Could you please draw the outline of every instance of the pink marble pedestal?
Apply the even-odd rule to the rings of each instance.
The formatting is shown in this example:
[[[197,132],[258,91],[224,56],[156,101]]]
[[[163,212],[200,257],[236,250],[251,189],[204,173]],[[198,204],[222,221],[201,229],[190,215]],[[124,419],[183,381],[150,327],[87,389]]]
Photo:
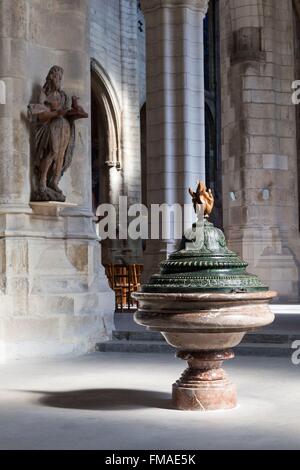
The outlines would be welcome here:
[[[221,368],[223,361],[234,358],[234,354],[231,349],[238,345],[242,340],[246,332],[269,324],[275,319],[268,304],[278,294],[268,291],[250,293],[197,293],[193,294],[177,293],[149,293],[137,292],[132,295],[138,302],[138,310],[135,315],[135,321],[152,331],[160,331],[168,343],[177,349],[177,357],[187,361],[188,367],[180,378],[173,386],[173,404],[175,408],[182,410],[197,410],[201,411],[227,409],[234,408],[237,404],[237,397],[235,385],[229,380],[224,370]]]
[[[221,409],[229,409],[234,408],[237,404],[236,386],[227,378],[226,372],[220,367],[225,360],[234,358],[234,353],[229,350],[225,351],[209,351],[189,352],[179,351],[176,356],[187,361],[189,366],[184,372],[179,380],[173,384],[173,404],[175,408],[183,410],[198,410],[205,411]]]

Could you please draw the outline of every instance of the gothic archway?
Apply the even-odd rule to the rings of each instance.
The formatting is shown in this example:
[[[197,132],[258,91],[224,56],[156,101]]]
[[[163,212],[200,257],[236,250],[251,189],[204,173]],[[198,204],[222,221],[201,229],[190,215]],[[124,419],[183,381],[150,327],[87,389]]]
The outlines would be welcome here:
[[[121,112],[117,96],[112,84],[104,70],[94,59],[91,63],[91,137],[92,159],[92,186],[93,208],[95,214],[99,205],[107,203],[115,205],[116,211],[118,210],[118,199],[121,192],[122,180],[121,170],[122,166],[121,143]],[[114,247],[114,241],[108,240],[102,241],[102,262],[105,264],[112,262],[112,254]]]
[[[99,193],[94,191],[94,197],[98,203],[107,202],[116,203],[115,198],[119,191],[120,178],[116,178],[116,172],[120,171],[122,166],[121,157],[121,112],[116,93],[107,75],[102,67],[94,60],[91,61],[91,81],[92,123],[92,137],[93,189],[99,186]]]

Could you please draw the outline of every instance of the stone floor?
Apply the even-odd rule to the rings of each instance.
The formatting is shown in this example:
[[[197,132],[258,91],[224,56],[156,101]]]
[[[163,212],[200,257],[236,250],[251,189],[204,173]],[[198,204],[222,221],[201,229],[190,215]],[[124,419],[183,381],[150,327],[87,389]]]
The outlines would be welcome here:
[[[300,449],[300,366],[293,366],[289,358],[263,358],[239,357],[226,366],[239,388],[239,407],[232,411],[203,413],[199,412],[182,412],[170,409],[170,391],[172,383],[182,371],[184,363],[170,354],[143,354],[95,353],[81,358],[38,362],[22,362],[11,365],[1,365],[0,402],[0,449],[200,449]]]

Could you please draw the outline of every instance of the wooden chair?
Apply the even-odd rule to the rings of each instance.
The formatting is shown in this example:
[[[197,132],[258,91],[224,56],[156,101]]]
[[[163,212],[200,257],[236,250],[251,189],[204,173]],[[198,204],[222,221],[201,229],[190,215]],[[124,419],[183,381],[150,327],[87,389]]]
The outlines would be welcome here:
[[[136,304],[134,300],[130,298],[132,293],[139,289],[141,282],[141,276],[143,265],[136,264],[130,265],[110,264],[105,266],[106,272],[109,282],[111,288],[115,291],[116,297],[116,310],[120,309],[122,312],[125,305],[129,309]]]
[[[130,290],[130,282],[129,277],[128,266],[124,265],[114,265],[114,275],[115,287],[121,290],[122,294],[122,298],[121,305],[122,303],[122,308],[123,310],[123,306],[128,305],[128,293]]]
[[[134,264],[129,266],[130,270],[130,280],[131,278],[130,287],[131,285],[130,297],[131,305],[136,305],[136,301],[131,298],[131,294],[139,289],[141,284],[141,276],[143,268],[143,265],[139,264]]]

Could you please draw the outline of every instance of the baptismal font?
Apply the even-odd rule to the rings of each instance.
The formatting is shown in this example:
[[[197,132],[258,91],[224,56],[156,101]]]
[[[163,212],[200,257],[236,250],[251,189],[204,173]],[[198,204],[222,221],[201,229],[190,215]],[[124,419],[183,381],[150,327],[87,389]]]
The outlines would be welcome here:
[[[276,292],[271,292],[258,277],[247,272],[247,263],[243,261],[233,252],[227,248],[225,237],[222,231],[209,222],[209,216],[213,208],[214,199],[211,191],[206,189],[205,183],[198,182],[196,191],[189,190],[197,217],[193,227],[184,233],[179,250],[171,254],[168,259],[160,263],[160,273],[152,276],[147,284],[142,286],[140,291],[132,295],[138,302],[138,310],[135,314],[135,321],[151,331],[160,331],[168,343],[177,350],[177,357],[187,361],[188,367],[178,381],[173,384],[173,404],[175,408],[183,410],[198,410],[202,411],[234,408],[237,404],[236,388],[222,368],[223,361],[234,358],[233,348],[239,344],[247,332],[274,322],[274,316],[269,307],[269,302],[277,296]]]

